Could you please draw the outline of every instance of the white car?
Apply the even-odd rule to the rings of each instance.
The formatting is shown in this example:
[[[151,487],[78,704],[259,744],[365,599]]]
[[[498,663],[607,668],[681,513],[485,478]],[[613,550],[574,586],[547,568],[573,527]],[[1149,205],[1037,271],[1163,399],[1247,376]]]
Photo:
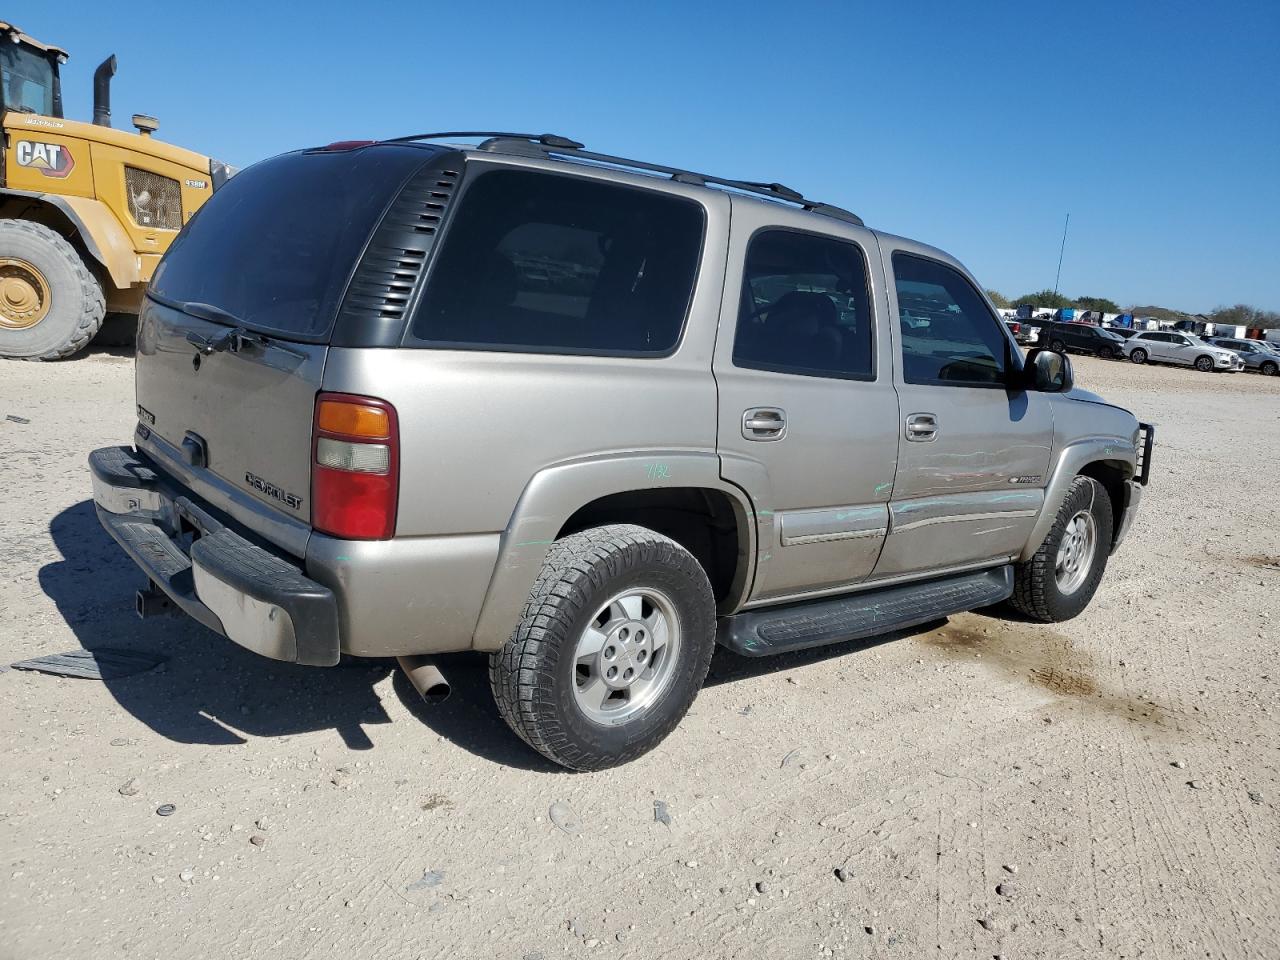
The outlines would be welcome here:
[[[1194,335],[1175,331],[1143,331],[1129,338],[1122,346],[1122,351],[1133,363],[1157,362],[1192,366],[1203,372],[1225,371],[1238,373],[1244,369],[1245,363],[1236,352],[1215,346]]]

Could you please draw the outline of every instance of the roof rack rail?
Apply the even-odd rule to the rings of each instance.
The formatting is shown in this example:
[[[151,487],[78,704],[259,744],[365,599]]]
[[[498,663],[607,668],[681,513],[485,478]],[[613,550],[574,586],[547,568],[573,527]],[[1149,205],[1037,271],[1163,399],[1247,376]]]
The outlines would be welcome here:
[[[392,138],[383,142],[393,143],[452,138],[477,138],[508,139],[533,142],[543,146],[566,149],[582,148],[584,144],[566,137],[550,133],[536,134],[484,131],[455,131],[450,132],[426,133]]]
[[[712,184],[800,205],[805,210],[861,226],[865,224],[858,215],[840,207],[806,198],[799,192],[782,184],[729,179],[682,169],[585,150],[583,143],[555,134],[535,134],[471,131],[421,134],[395,138],[383,142],[403,142],[460,137],[482,137],[487,139],[476,148],[492,152],[503,152],[513,147],[519,148],[515,152],[534,152],[590,161],[598,164],[665,174],[678,182],[700,185]]]

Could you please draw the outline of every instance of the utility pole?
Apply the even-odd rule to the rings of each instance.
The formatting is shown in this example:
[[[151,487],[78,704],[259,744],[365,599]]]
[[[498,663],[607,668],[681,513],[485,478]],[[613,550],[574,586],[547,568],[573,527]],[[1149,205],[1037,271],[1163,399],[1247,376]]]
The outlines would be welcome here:
[[[1054,290],[1055,296],[1058,292],[1062,263],[1070,216],[1068,212],[1064,226],[1064,230],[1060,249],[1060,253],[1055,280]]]

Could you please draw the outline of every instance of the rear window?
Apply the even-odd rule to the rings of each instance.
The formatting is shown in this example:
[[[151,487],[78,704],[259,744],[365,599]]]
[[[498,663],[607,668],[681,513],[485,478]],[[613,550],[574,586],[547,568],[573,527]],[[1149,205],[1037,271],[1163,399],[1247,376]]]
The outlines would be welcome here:
[[[421,342],[453,348],[579,354],[660,356],[675,350],[692,295],[702,241],[704,216],[698,203],[655,191],[553,174],[516,170],[498,170],[481,174],[469,185],[456,211],[411,325],[411,336]]]
[[[426,160],[423,149],[374,149],[333,152],[292,153],[261,162],[234,176],[216,192],[178,236],[157,269],[150,290],[167,301],[205,303],[223,310],[251,328],[309,341],[326,338],[351,271],[382,212],[406,178]]]

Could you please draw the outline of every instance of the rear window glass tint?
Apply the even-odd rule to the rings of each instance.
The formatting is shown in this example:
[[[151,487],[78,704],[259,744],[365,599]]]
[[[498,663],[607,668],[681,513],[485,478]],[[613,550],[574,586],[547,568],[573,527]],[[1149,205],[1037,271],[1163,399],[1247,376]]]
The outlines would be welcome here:
[[[326,337],[353,266],[392,195],[425,158],[422,151],[376,149],[330,153],[288,154],[255,165],[231,178],[202,208],[175,240],[157,270],[150,289],[169,301],[208,303],[229,313],[253,328],[309,340]]]
[[[696,202],[652,191],[565,176],[526,171],[502,170],[481,174],[467,189],[451,223],[410,329],[414,339],[453,348],[580,354],[659,355],[669,353],[677,344],[692,294],[702,240],[704,214]]]

